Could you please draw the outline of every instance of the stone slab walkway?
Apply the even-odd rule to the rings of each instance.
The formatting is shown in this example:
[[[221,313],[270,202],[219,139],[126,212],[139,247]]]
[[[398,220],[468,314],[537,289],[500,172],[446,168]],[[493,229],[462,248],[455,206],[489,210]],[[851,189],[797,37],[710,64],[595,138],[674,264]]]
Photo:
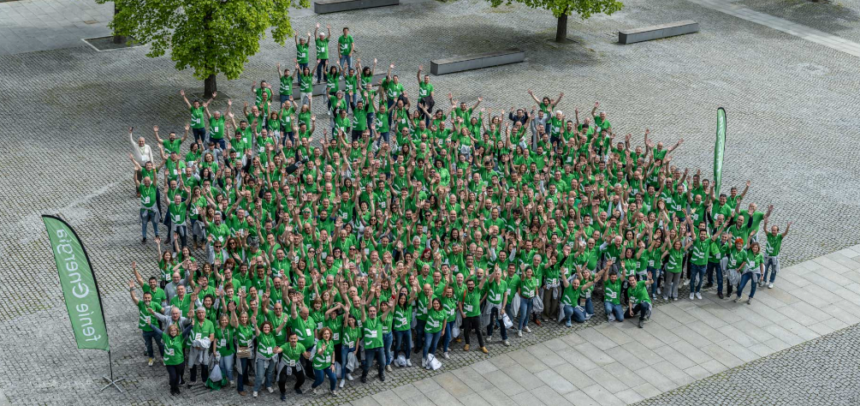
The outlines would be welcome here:
[[[651,322],[639,330],[633,322],[607,323],[451,371],[441,371],[435,376],[351,402],[351,406],[391,406],[400,404],[449,406],[621,405],[634,403],[823,336],[860,322],[860,245],[782,269],[774,289],[758,289],[752,305],[718,299],[713,291],[705,293],[704,300],[682,300],[656,308]]]
[[[829,33],[768,14],[752,10],[744,6],[723,0],[687,0],[690,2],[748,21],[774,29],[854,56],[860,57],[860,44]]]
[[[99,4],[92,0],[23,0],[0,3],[0,55],[9,55],[28,52],[84,46],[88,46],[81,39],[107,36],[112,33],[107,26],[113,15],[113,3]]]

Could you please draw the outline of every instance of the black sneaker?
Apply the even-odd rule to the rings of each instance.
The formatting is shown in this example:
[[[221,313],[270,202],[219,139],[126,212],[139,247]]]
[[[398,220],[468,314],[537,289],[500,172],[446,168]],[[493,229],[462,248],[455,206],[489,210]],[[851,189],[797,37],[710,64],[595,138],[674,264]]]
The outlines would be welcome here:
[[[385,376],[383,375],[379,375],[379,379],[381,382],[385,382]]]
[[[280,395],[280,399],[283,403],[284,401],[285,403],[286,399],[285,393],[281,393]]]
[[[147,240],[147,238],[145,237],[143,238],[142,238],[141,242],[142,244],[146,244]]]
[[[638,328],[643,328],[644,324],[644,320],[640,319],[638,323]]]
[[[703,287],[706,288],[710,288],[714,286],[714,284],[712,283],[708,283]]]
[[[361,382],[363,383],[367,383],[367,377],[366,375],[362,375],[361,378]]]
[[[296,388],[295,391],[298,395],[301,395],[303,392],[301,388]]]

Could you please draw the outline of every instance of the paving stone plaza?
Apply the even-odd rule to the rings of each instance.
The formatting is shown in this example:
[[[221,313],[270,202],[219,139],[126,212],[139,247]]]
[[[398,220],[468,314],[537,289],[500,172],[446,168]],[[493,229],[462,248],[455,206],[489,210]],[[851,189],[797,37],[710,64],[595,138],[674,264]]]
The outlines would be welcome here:
[[[704,300],[686,301],[686,289],[677,302],[656,301],[653,317],[643,330],[632,323],[606,323],[601,307],[593,319],[570,329],[548,322],[524,338],[511,337],[511,348],[492,342],[487,355],[456,345],[441,371],[396,367],[385,382],[349,382],[339,396],[288,394],[287,404],[375,406],[412,405],[661,405],[860,405],[860,222],[859,106],[860,102],[860,1],[818,3],[795,0],[629,0],[617,14],[570,21],[570,44],[554,43],[555,21],[549,12],[513,5],[494,9],[482,0],[405,0],[400,6],[318,16],[306,9],[291,13],[297,33],[311,31],[317,22],[351,29],[362,61],[379,59],[379,71],[392,62],[408,93],[418,94],[415,72],[420,64],[429,72],[430,59],[516,47],[526,51],[527,62],[431,78],[438,93],[469,101],[483,96],[482,106],[497,110],[533,105],[526,91],[541,95],[565,94],[559,109],[588,111],[597,100],[619,134],[632,133],[638,146],[647,127],[652,138],[670,145],[684,138],[671,164],[700,169],[710,178],[717,107],[729,112],[723,188],[753,184],[744,202],[775,205],[772,224],[794,223],[780,254],[783,268],[774,289],[759,289],[753,306],[718,299],[714,288],[704,292]],[[277,402],[277,393],[244,398],[227,389],[212,392],[200,386],[170,397],[163,365],[147,367],[137,323],[137,310],[129,299],[130,262],[137,261],[144,276],[157,273],[154,244],[141,245],[127,128],[131,126],[153,146],[152,125],[181,132],[188,115],[178,89],[199,93],[203,86],[186,71],[175,71],[169,58],[147,59],[145,46],[99,53],[79,39],[107,35],[111,6],[56,0],[0,1],[0,114],[4,118],[0,146],[0,281],[0,404],[260,404]],[[102,291],[115,374],[124,378],[122,394],[112,389],[99,392],[109,368],[103,352],[77,350],[40,215],[60,213],[77,231],[87,248]],[[266,38],[238,81],[219,77],[216,108],[250,99],[251,83],[263,79],[277,85],[276,63],[291,65],[296,53],[292,41],[282,48]],[[617,45],[618,30],[692,19],[702,27],[696,34],[630,45]],[[316,116],[325,117],[324,103],[314,103]]]

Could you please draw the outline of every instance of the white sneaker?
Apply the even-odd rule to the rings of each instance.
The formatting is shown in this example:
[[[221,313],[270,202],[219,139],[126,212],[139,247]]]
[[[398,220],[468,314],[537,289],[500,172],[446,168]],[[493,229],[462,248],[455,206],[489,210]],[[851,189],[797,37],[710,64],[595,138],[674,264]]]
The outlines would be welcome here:
[[[422,359],[422,363],[421,365],[422,367],[426,367],[427,365],[427,359],[425,358]]]
[[[517,335],[518,337],[522,337],[522,331],[517,331]]]
[[[611,322],[615,321],[616,319],[614,315],[610,314],[609,316],[608,314],[608,321]]]
[[[354,379],[352,375],[350,374],[352,373],[347,373],[347,375],[346,376],[349,381],[353,381]]]
[[[338,396],[338,392],[336,390],[332,390],[331,392],[332,396],[336,397]]]
[[[412,367],[412,364],[410,359],[407,359],[406,362],[406,366],[408,367]]]
[[[590,319],[590,317],[591,319],[593,315],[589,314],[587,314],[586,313],[585,318],[586,321]]]
[[[527,326],[526,326],[522,329],[527,333],[531,333],[531,329]]]
[[[322,386],[320,386],[316,388],[315,387],[313,391],[314,395],[319,395],[323,393],[323,389]]]
[[[230,381],[230,387],[235,387],[235,381]]]
[[[696,294],[696,298],[700,300],[704,299],[703,298],[700,292],[697,292]]]
[[[274,392],[273,387],[268,387],[267,390],[270,394]]]
[[[657,295],[661,295],[662,294],[662,290],[659,286],[657,289]]]
[[[774,286],[773,283],[769,283],[768,285],[768,289],[773,289]]]
[[[256,391],[255,391],[252,393],[252,397],[255,398],[259,397],[258,396],[258,392]]]
[[[344,387],[346,381],[345,380],[341,380],[339,383],[339,387],[341,388],[345,388]]]
[[[392,368],[390,364],[388,366],[387,364],[385,368],[387,372],[392,372]]]
[[[489,343],[493,341],[493,336],[487,336],[486,338],[486,342]]]
[[[450,359],[449,351],[448,353],[447,351],[443,353],[443,357],[446,359]]]
[[[668,301],[668,296],[665,296],[664,294],[663,299],[664,301]]]
[[[509,346],[511,345],[509,341],[508,340],[504,340],[503,343],[505,346]]]
[[[694,295],[694,293],[690,293],[690,297],[689,298],[690,300],[694,300],[695,293]]]

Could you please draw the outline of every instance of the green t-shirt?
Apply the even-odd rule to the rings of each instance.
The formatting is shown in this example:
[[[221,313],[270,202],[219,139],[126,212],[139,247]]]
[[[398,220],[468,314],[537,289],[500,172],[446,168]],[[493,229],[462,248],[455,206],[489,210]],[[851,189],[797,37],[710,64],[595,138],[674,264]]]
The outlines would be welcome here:
[[[279,94],[283,96],[287,96],[292,95],[293,91],[293,85],[292,76],[282,75],[280,81]]]
[[[164,332],[162,336],[162,340],[164,345],[164,364],[169,366],[178,365],[184,362],[184,356],[183,352],[184,342],[182,334],[178,334],[174,337],[170,337],[168,333]]]
[[[768,231],[766,235],[767,240],[765,248],[765,252],[768,257],[778,257],[781,249],[781,245],[783,238],[782,234],[773,235]]]
[[[209,120],[210,130],[210,135],[209,133],[211,139],[219,140],[224,138],[225,122],[225,116],[216,119],[213,115]]]
[[[204,117],[204,110],[203,106],[195,108],[193,106],[189,108],[191,115],[191,128],[198,129],[205,128]]]
[[[666,266],[666,271],[670,273],[678,273],[682,272],[684,252],[683,250],[670,249]]]
[[[314,331],[316,326],[316,322],[312,316],[308,316],[307,322],[300,317],[292,318],[289,324],[293,331],[297,334],[299,342],[303,344],[307,348],[314,346]]]
[[[315,38],[316,52],[316,59],[327,60],[328,58],[328,51],[329,39],[327,36],[325,39]]]
[[[312,360],[313,370],[323,370],[331,367],[335,344],[331,341],[320,340],[316,345],[314,355]]]
[[[650,303],[651,302],[646,283],[638,282],[635,288],[628,288],[628,296],[633,299],[634,305],[646,302]]]
[[[429,314],[425,328],[425,332],[433,334],[441,331],[443,327],[443,323],[447,321],[447,313],[444,309],[436,310],[430,309]]]
[[[495,281],[486,283],[485,286],[485,292],[487,295],[487,302],[491,304],[501,304],[503,300],[505,292],[507,291],[507,283],[504,279],[497,283]]]
[[[215,344],[220,355],[223,356],[228,356],[235,353],[234,343],[235,329],[229,325],[223,329],[219,327],[215,328]]]
[[[463,292],[463,311],[467,317],[471,317],[480,316],[481,312],[480,306],[480,302],[482,294],[476,287],[473,291],[469,292],[468,289]]]
[[[303,65],[307,65],[309,62],[309,44],[296,44],[297,52],[297,60],[299,64]]]
[[[532,278],[528,278],[520,280],[520,293],[521,297],[528,299],[534,296],[537,287],[540,283],[537,278],[533,277]]]
[[[605,302],[609,302],[613,304],[620,304],[621,289],[622,281],[619,277],[615,282],[612,282],[611,279],[607,279],[604,283],[605,298],[604,299]]]
[[[156,319],[153,314],[149,313],[148,309],[150,308],[157,313],[162,313],[162,306],[153,299],[148,307],[143,300],[138,301],[139,317],[139,328],[143,331],[148,332],[152,331],[150,326]]]
[[[363,325],[364,346],[367,349],[379,348],[383,346],[383,326],[380,317],[374,318],[367,317]]]
[[[302,354],[306,352],[306,349],[304,345],[300,343],[296,343],[294,348],[289,342],[279,347],[282,349],[281,356],[281,360],[285,362],[288,366],[293,367],[301,361]]]
[[[339,50],[340,55],[348,56],[352,50],[354,42],[354,38],[350,35],[343,35],[338,38]]]
[[[560,302],[564,305],[575,306],[579,306],[580,304],[579,299],[582,294],[582,287],[574,289],[573,285],[571,284],[566,288],[564,290],[563,295]]]
[[[694,240],[691,251],[691,257],[690,259],[694,265],[704,266],[707,265],[710,251],[711,240],[707,238],[703,240]]]
[[[408,305],[404,307],[397,305],[394,309],[394,314],[393,327],[394,331],[407,331],[411,329],[411,324],[412,306]]]
[[[207,338],[215,333],[214,325],[210,320],[206,319],[201,323],[195,318],[193,322],[194,324],[190,337],[191,340],[198,340],[202,338]]]
[[[429,97],[434,90],[434,86],[433,85],[429,83],[424,83],[423,81],[419,83],[419,100],[424,98]]]

